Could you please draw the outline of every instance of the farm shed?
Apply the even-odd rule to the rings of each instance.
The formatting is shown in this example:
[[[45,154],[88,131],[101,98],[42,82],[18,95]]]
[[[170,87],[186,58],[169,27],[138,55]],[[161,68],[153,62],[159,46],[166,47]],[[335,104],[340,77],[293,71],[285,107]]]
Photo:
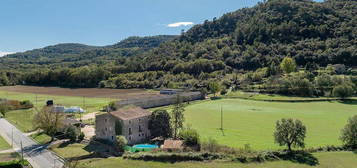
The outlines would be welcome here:
[[[205,98],[204,97],[201,93],[202,92],[182,92],[182,93],[170,95],[162,94],[154,96],[152,96],[144,98],[130,99],[124,100],[117,102],[117,106],[119,107],[123,107],[128,105],[132,105],[144,108],[144,109],[158,107],[170,105],[175,104],[177,100],[177,96],[179,95],[185,103],[186,102],[197,100],[201,100]]]

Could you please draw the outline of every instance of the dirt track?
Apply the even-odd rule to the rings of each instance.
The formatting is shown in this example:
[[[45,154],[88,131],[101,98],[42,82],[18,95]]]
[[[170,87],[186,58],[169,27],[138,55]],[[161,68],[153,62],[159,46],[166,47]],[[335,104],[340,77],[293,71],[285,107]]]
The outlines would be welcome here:
[[[143,89],[111,89],[89,88],[83,88],[73,89],[69,88],[49,87],[26,86],[22,86],[20,85],[18,86],[12,86],[0,87],[0,91],[18,92],[25,93],[42,94],[49,95],[68,96],[91,97],[106,98],[125,99],[134,98],[147,97],[159,94],[158,92],[151,91],[147,91]]]

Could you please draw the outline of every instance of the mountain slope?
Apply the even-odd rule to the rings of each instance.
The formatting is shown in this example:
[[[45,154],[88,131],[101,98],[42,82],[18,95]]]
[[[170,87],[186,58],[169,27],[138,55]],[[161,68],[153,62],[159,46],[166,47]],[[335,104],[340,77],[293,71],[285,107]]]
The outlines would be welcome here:
[[[0,59],[0,63],[5,67],[15,67],[20,64],[25,65],[31,65],[54,66],[60,67],[64,66],[75,67],[94,63],[95,64],[100,64],[104,62],[108,62],[117,59],[121,57],[128,57],[137,55],[143,52],[158,46],[162,43],[172,40],[177,36],[161,35],[160,36],[142,37],[130,37],[119,42],[113,45],[106,46],[102,47],[96,46],[90,46],[82,44],[70,43],[59,44],[38,49],[31,50],[25,52],[8,55]]]
[[[241,9],[235,12],[229,13],[218,19],[214,19],[195,26],[184,34],[179,39],[161,46],[144,55],[146,67],[161,70],[164,65],[159,65],[152,60],[162,59],[166,62],[171,62],[170,60],[183,63],[198,59],[218,60],[224,62],[228,67],[236,69],[254,69],[268,66],[272,63],[278,63],[283,57],[288,56],[294,57],[297,62],[301,67],[307,64],[317,64],[324,67],[328,64],[344,64],[350,66],[357,66],[357,1],[351,0],[328,0],[322,3],[315,2],[310,0],[268,0],[266,3],[260,3],[252,8]]]

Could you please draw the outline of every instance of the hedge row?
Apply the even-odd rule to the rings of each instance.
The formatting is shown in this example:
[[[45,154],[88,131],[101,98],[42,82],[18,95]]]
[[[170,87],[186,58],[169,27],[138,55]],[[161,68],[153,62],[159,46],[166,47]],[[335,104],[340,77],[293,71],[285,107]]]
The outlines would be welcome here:
[[[238,161],[243,163],[260,162],[280,160],[297,160],[306,159],[306,157],[310,157],[311,165],[315,165],[315,161],[310,153],[317,152],[342,151],[351,151],[352,149],[348,147],[336,146],[327,146],[325,147],[311,148],[298,151],[291,153],[285,150],[277,151],[265,151],[257,152],[253,151],[249,152],[243,152],[235,154],[216,153],[204,152],[205,153],[199,152],[146,152],[132,153],[128,153],[123,156],[124,159],[137,160],[151,161],[170,162],[193,161],[200,161],[221,160],[225,160]]]

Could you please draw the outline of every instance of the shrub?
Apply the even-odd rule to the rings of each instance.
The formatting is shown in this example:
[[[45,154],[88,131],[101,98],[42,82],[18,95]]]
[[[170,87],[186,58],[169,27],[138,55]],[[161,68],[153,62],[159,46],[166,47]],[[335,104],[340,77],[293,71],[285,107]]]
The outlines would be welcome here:
[[[32,108],[33,106],[32,102],[28,101],[30,100],[24,100],[26,101],[21,101],[20,104],[22,107],[20,108],[29,109],[27,108]]]
[[[80,142],[84,140],[85,136],[86,135],[82,132],[81,132],[78,137],[78,141]]]
[[[9,107],[8,106],[4,104],[0,104],[0,113],[2,116],[0,117],[6,117],[6,113],[9,111]]]
[[[68,126],[65,130],[65,134],[67,137],[68,138],[69,138],[71,142],[73,142],[77,141],[77,139],[79,135],[79,131],[77,127],[73,126]]]
[[[123,136],[117,136],[116,139],[116,145],[117,149],[121,152],[124,152],[125,148],[126,144],[127,146],[127,141],[125,137]]]
[[[357,149],[357,115],[351,117],[348,121],[347,125],[342,129],[341,137],[340,138],[346,146],[351,147],[353,149]]]
[[[354,94],[354,90],[352,86],[347,84],[342,84],[340,85],[339,85],[335,87],[334,87],[333,91],[333,95],[336,97],[340,97],[340,98],[344,99],[353,95]]]
[[[110,102],[108,105],[108,107],[110,111],[114,111],[117,110],[117,107],[115,102]]]
[[[124,159],[138,160],[151,161],[171,162],[190,161],[197,161],[214,160],[224,158],[225,156],[223,155],[211,153],[204,153],[188,152],[178,153],[158,152],[146,152],[144,153],[140,153],[130,154],[124,155]]]
[[[187,129],[182,130],[179,134],[179,138],[183,140],[185,144],[185,145],[190,146],[194,146],[199,144],[199,135],[197,131],[193,129],[189,128]]]
[[[215,139],[209,138],[207,142],[203,142],[201,145],[201,150],[203,151],[210,152],[214,153],[212,152],[219,152],[221,147]]]

